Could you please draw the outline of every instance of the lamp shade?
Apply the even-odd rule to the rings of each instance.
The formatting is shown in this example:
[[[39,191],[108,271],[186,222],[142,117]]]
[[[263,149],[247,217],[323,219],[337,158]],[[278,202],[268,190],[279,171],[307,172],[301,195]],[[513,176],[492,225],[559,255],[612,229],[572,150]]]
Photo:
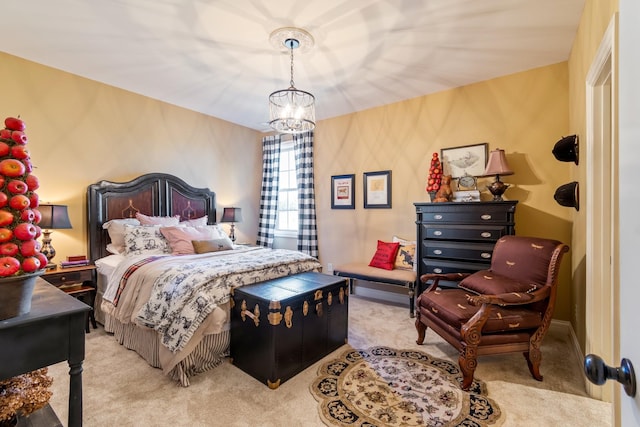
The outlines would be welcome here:
[[[70,222],[66,205],[60,205],[42,204],[37,207],[42,217],[38,225],[42,229],[71,229],[72,227]]]
[[[222,217],[220,222],[229,222],[233,223],[237,222],[241,222],[242,220],[241,208],[233,207],[229,207],[231,208],[224,208]]]
[[[483,176],[500,175],[510,175],[515,174],[510,168],[507,162],[504,150],[500,149],[496,149],[490,152],[488,161]]]

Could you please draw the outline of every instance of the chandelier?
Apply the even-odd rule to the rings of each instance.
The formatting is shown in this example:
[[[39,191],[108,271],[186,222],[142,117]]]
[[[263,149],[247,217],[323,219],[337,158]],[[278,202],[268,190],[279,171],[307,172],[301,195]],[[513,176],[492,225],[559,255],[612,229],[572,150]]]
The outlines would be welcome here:
[[[313,37],[307,32],[301,29],[288,27],[275,30],[270,37],[271,43],[281,49],[283,45],[290,52],[290,88],[276,91],[270,94],[269,99],[270,120],[269,124],[271,128],[281,133],[295,134],[313,130],[315,126],[315,98],[311,93],[294,88],[294,64],[293,53],[294,49],[307,50],[313,46]]]

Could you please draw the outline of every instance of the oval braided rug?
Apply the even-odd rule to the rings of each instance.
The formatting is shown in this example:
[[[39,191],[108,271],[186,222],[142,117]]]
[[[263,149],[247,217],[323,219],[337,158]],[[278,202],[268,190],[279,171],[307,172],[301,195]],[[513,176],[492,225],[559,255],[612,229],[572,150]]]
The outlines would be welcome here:
[[[501,412],[497,404],[486,396],[486,385],[481,381],[475,379],[469,392],[461,391],[460,384],[462,377],[459,367],[449,361],[435,358],[423,352],[414,350],[398,350],[387,347],[373,347],[366,350],[348,349],[338,358],[322,364],[318,370],[318,377],[311,386],[311,392],[319,402],[320,416],[327,425],[367,427],[400,426],[494,426],[502,423]]]

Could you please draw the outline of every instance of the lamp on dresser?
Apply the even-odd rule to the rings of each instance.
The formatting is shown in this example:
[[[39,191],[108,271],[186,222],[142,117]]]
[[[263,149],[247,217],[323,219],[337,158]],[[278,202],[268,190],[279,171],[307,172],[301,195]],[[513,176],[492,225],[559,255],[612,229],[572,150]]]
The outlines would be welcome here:
[[[234,223],[241,222],[242,220],[241,208],[235,207],[230,207],[228,208],[224,208],[222,217],[220,222],[227,222],[231,223],[230,233],[229,234],[229,238],[235,243],[236,238],[235,237]]]
[[[515,173],[510,168],[507,162],[504,150],[498,148],[490,152],[488,161],[483,176],[490,176],[495,175],[496,177],[494,182],[486,188],[493,194],[493,201],[503,201],[502,195],[510,185],[503,183],[500,179],[500,175],[511,175]]]
[[[56,266],[51,261],[55,256],[56,252],[51,243],[52,240],[50,236],[54,229],[72,229],[68,214],[67,205],[40,204],[38,208],[41,214],[41,219],[38,225],[42,230],[43,237],[42,242],[43,245],[40,252],[46,256],[48,260],[47,270]]]

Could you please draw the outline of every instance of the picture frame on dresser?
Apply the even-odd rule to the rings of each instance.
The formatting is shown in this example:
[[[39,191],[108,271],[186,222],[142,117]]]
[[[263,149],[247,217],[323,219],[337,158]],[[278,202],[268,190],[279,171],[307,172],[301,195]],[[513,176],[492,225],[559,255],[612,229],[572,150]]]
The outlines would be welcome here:
[[[331,209],[355,209],[355,174],[349,174],[345,175],[336,175],[331,177]]]
[[[364,208],[392,208],[392,197],[391,174],[390,169],[385,171],[369,172],[364,172],[364,181],[363,185],[364,199]]]
[[[455,180],[466,175],[475,176],[480,176],[484,173],[488,157],[488,143],[475,144],[441,149],[441,153],[440,157],[443,165],[443,171],[445,175],[451,175]]]

